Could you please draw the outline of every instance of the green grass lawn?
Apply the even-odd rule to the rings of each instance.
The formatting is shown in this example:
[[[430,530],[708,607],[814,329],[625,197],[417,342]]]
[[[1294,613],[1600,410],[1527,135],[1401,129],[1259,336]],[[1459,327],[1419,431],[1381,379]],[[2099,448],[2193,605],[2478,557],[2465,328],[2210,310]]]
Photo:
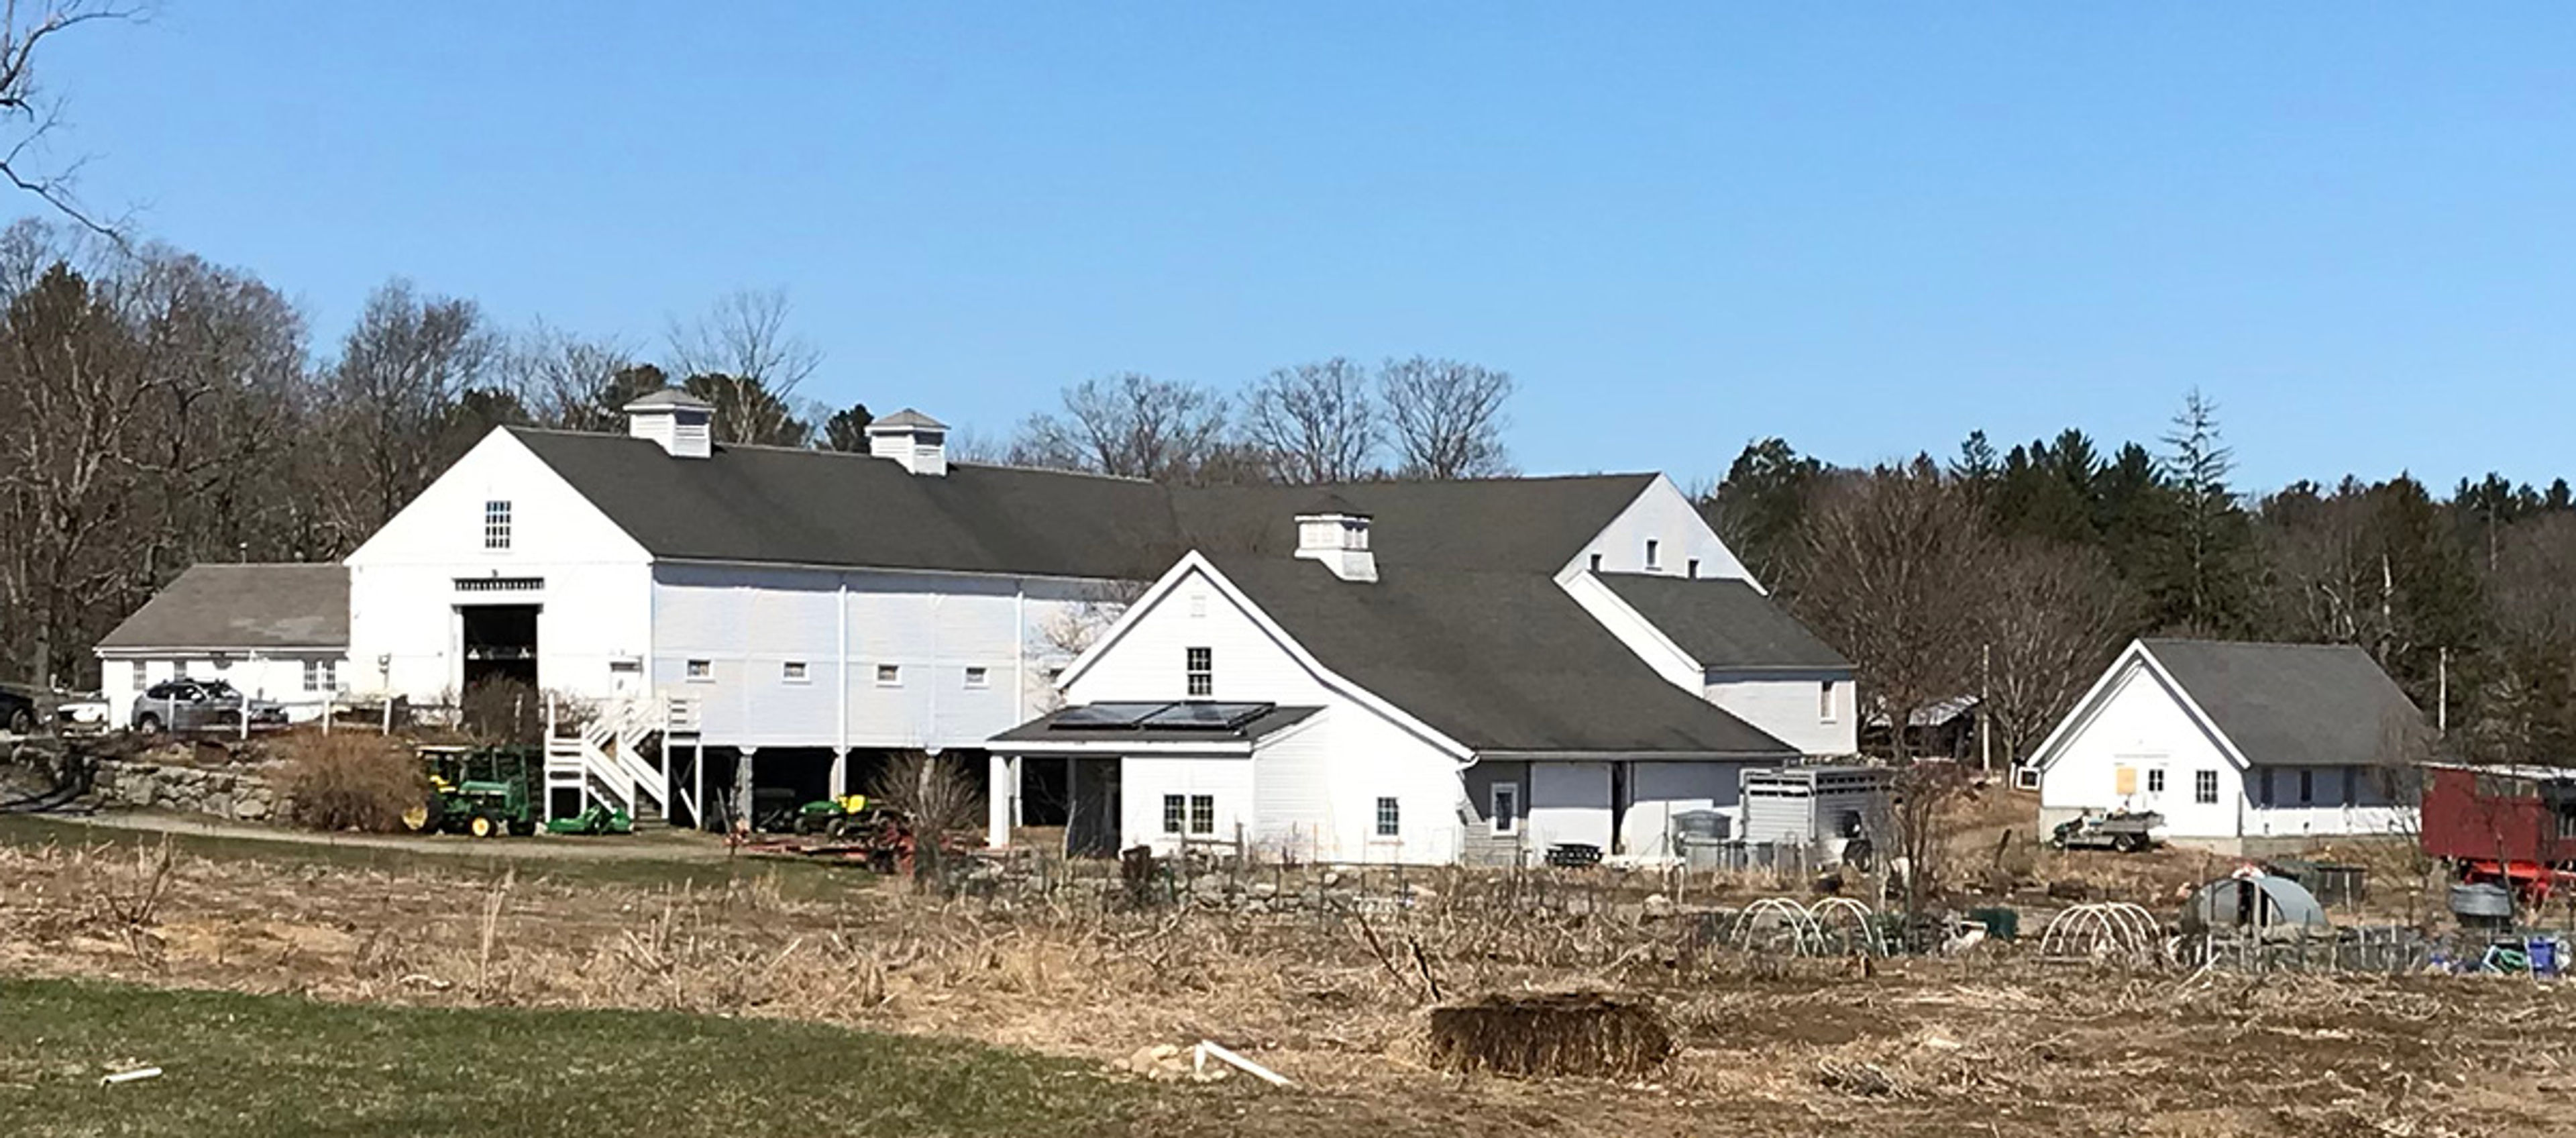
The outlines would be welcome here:
[[[1128,1133],[1153,1114],[1155,1088],[1109,1081],[1085,1065],[957,1042],[867,1033],[814,1024],[635,1012],[411,1009],[322,1004],[304,999],[54,981],[0,980],[0,1134],[21,1138],[104,1135],[232,1136],[643,1135],[661,1138],[725,1135],[1063,1135]],[[159,1065],[167,1072],[158,1079],[101,1088],[100,1075],[127,1063]]]

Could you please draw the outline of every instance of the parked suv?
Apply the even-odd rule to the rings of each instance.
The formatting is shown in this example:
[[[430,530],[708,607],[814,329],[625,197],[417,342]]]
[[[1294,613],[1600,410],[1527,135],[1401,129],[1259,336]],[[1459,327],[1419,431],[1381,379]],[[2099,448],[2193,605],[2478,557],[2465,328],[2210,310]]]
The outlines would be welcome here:
[[[170,731],[186,732],[216,728],[237,729],[246,711],[252,728],[281,727],[287,723],[283,707],[271,702],[250,700],[226,681],[179,678],[154,685],[136,698],[129,723],[133,729],[149,734]]]

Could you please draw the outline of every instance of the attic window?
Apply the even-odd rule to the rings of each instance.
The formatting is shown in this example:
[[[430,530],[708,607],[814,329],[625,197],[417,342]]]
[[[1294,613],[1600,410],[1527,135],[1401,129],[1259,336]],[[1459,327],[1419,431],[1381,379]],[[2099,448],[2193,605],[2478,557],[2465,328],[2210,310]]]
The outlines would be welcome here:
[[[1185,649],[1186,694],[1193,699],[1213,696],[1213,676],[1212,649],[1207,647],[1190,647]]]
[[[1644,567],[1650,571],[1659,569],[1661,565],[1660,558],[1660,542],[1655,539],[1646,539],[1644,546]]]
[[[483,546],[486,550],[507,550],[511,548],[512,536],[512,503],[506,500],[491,500],[486,503],[484,515]]]
[[[1602,569],[1603,555],[1597,552],[1590,555],[1588,567],[1592,571],[1597,573]]]
[[[1701,562],[1698,558],[1688,559],[1686,573],[1689,578],[1696,579],[1700,576],[1700,568]]]

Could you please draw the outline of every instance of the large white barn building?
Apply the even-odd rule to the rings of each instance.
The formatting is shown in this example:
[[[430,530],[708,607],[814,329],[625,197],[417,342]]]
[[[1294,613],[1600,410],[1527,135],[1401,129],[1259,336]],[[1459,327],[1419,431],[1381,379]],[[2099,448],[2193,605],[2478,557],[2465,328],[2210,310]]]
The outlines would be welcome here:
[[[1263,755],[1311,751],[1307,790],[1279,777],[1220,794],[1229,819],[1287,841],[1303,823],[1309,855],[1441,861],[1544,838],[1653,852],[1670,810],[1731,806],[1737,767],[1855,751],[1851,667],[1773,607],[1670,479],[1650,474],[1339,486],[1180,488],[1121,478],[948,462],[943,425],[909,410],[872,424],[869,455],[713,443],[709,406],[669,390],[632,403],[625,436],[497,428],[345,560],[346,654],[331,670],[351,698],[448,705],[485,680],[520,680],[596,717],[593,728],[549,759],[556,810],[586,798],[712,822],[754,784],[812,797],[860,786],[869,766],[906,749],[958,756],[993,775],[994,839],[1066,823],[1107,847],[1163,837],[1161,780],[1232,777],[1216,766],[1169,763],[1152,740],[1050,751],[1050,714],[1071,700],[1277,703],[1256,731]],[[1344,773],[1401,768],[1396,846],[1375,840],[1377,793]],[[1074,753],[1131,779],[1107,827],[1103,779],[1078,780]],[[1228,639],[1199,645],[1168,620],[1225,623]],[[1183,674],[1193,647],[1222,659],[1214,679]],[[1176,594],[1213,617],[1172,616],[1161,601]],[[1281,794],[1333,796],[1332,806],[1282,804]]]

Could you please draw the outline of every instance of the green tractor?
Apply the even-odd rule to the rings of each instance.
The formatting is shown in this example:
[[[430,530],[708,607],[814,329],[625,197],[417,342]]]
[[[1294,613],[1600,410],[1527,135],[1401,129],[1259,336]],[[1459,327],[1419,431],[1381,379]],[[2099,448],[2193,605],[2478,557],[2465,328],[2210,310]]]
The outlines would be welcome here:
[[[527,752],[510,748],[484,749],[438,746],[419,749],[431,786],[421,805],[405,811],[402,821],[412,831],[469,834],[477,838],[496,837],[504,833],[521,836],[533,834],[538,827]]]

